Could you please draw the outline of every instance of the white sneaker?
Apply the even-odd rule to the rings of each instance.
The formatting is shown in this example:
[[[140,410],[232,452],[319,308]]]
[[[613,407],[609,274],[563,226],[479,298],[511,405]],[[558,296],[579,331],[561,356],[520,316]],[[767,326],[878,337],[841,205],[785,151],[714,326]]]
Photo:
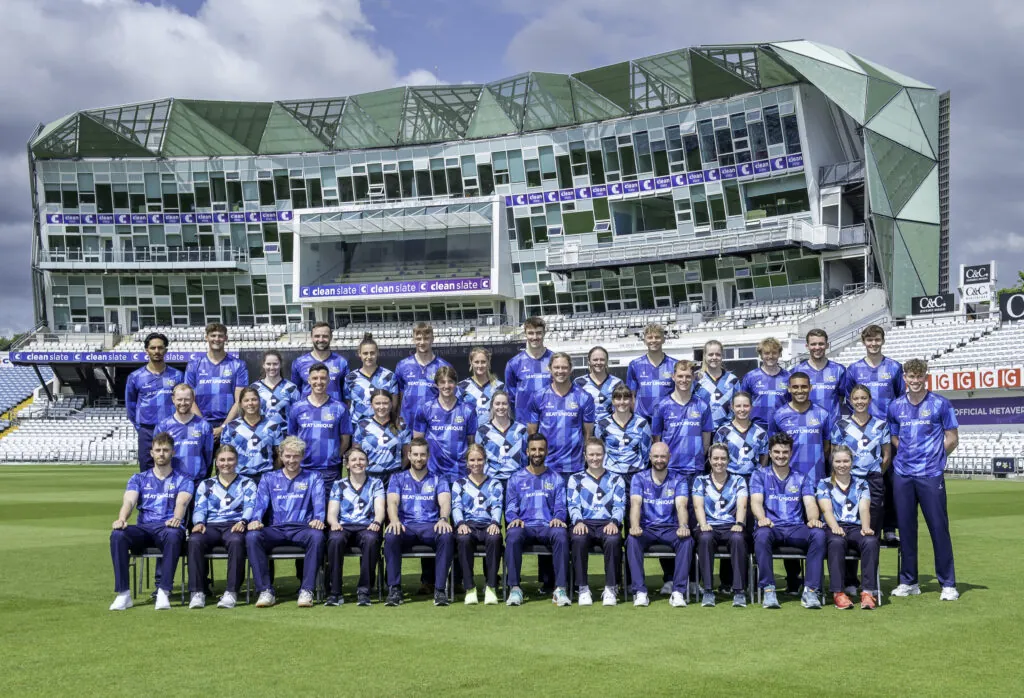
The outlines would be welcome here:
[[[922,594],[918,584],[904,584],[900,583],[891,593],[892,596],[903,597]]]
[[[298,607],[307,608],[313,606],[313,596],[312,592],[305,590],[301,590],[299,594],[297,603]]]
[[[237,600],[237,596],[234,592],[226,591],[222,596],[217,605],[217,608],[232,609],[236,606]]]
[[[857,587],[852,585],[844,587],[844,593],[852,599],[857,597]]]
[[[955,601],[959,599],[959,593],[956,587],[942,587],[940,595],[940,601]]]
[[[256,604],[255,604],[257,608],[265,608],[274,606],[276,602],[276,598],[273,592],[269,590],[265,590],[259,594]]]
[[[190,598],[189,609],[201,609],[205,607],[206,603],[205,593],[201,592],[193,592]]]
[[[617,606],[617,593],[613,588],[606,587],[602,594],[602,606]]]
[[[578,598],[578,606],[593,606],[593,601],[592,594],[588,587],[579,591]]]
[[[168,592],[158,588],[154,608],[157,610],[167,610],[171,608]]]
[[[659,592],[662,595],[670,595],[673,590],[673,583],[670,581],[664,583]]]
[[[649,606],[649,598],[647,592],[638,592],[634,595],[634,599],[633,603],[634,607],[645,607]]]
[[[112,611],[124,611],[133,606],[133,604],[130,592],[127,591],[118,593],[109,608]]]
[[[669,599],[669,605],[672,607],[683,607],[687,606],[687,601],[685,595],[682,593],[677,591],[673,591]]]

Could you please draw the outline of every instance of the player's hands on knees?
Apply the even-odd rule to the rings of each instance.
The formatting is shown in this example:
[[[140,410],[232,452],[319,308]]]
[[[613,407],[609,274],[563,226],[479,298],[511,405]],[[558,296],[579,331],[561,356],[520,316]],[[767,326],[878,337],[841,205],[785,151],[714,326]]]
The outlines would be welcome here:
[[[760,517],[757,521],[759,527],[769,528],[773,528],[773,523],[769,518],[765,517]]]
[[[606,535],[618,535],[619,531],[618,525],[614,522],[610,522],[604,526],[603,531]]]
[[[246,525],[240,521],[234,524],[230,530],[234,533],[244,533],[246,529]]]
[[[112,530],[124,530],[127,526],[127,522],[122,519],[116,519],[112,524]]]
[[[392,534],[396,534],[396,535],[404,533],[405,529],[404,525],[397,521],[389,523],[386,528],[386,532]]]
[[[690,537],[691,533],[688,526],[680,526],[677,530],[677,537],[682,539]]]
[[[176,517],[172,517],[171,519],[165,522],[165,526],[170,528],[174,528],[178,527],[182,525],[182,520]]]
[[[381,523],[376,521],[372,521],[368,526],[368,530],[375,532],[379,532],[381,529]]]
[[[521,528],[525,527],[524,521],[520,519],[515,519],[507,524],[507,528]]]
[[[643,534],[643,530],[641,526],[631,526],[628,533],[632,536],[639,536]]]
[[[467,535],[472,531],[464,522],[458,526],[457,531],[458,535]],[[494,526],[493,524],[487,529],[490,534],[490,529]]]
[[[830,530],[833,534],[838,536],[845,537],[846,533],[844,529],[837,524],[834,526],[829,526]]]
[[[248,528],[249,531],[257,531],[263,529],[264,526],[261,520],[254,520],[249,523]]]
[[[204,534],[206,529],[205,524],[200,523],[195,525],[192,530],[192,533],[197,534]]]
[[[573,526],[572,533],[576,535],[584,535],[588,532],[588,528],[585,523],[581,521]]]
[[[330,525],[330,530],[333,531],[340,531],[344,530],[342,524],[338,523],[334,523]]]
[[[567,525],[565,521],[556,518],[549,521],[549,527],[558,528],[567,528]]]
[[[435,533],[451,533],[452,529],[451,524],[445,519],[441,519],[435,523],[434,528]]]
[[[712,531],[713,527],[709,524],[705,522],[706,523],[699,524],[700,530],[703,532],[708,532]]]
[[[871,536],[875,534],[874,530],[872,528],[868,527],[862,527],[861,530],[861,534],[864,536]]]
[[[807,526],[811,528],[824,528],[825,524],[819,519],[815,519],[807,522]]]
[[[488,535],[499,535],[501,531],[500,526],[497,524],[493,523],[488,526],[487,531]]]
[[[325,525],[323,521],[315,519],[309,522],[309,527],[315,530],[321,531],[325,529]]]

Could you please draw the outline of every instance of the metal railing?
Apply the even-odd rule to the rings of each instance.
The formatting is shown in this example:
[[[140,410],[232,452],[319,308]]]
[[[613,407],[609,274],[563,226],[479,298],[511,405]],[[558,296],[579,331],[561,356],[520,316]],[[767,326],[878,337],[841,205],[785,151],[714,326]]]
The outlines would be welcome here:
[[[158,245],[130,250],[85,250],[77,248],[39,251],[38,262],[44,264],[145,264],[224,263],[245,263],[249,260],[248,250],[244,248],[169,248]]]

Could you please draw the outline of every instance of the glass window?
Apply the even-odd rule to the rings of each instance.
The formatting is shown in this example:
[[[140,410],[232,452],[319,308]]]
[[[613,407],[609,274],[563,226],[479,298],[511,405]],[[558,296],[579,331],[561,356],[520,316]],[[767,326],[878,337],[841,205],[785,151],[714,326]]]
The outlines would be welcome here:
[[[785,140],[788,154],[801,153],[801,148],[796,115],[789,115],[782,118],[782,122]]]
[[[703,164],[717,161],[716,143],[713,126],[711,120],[705,120],[698,123],[698,130],[702,160]]]
[[[765,131],[763,123],[757,122],[748,124],[749,140],[753,160],[762,160],[768,158],[768,151]]]
[[[783,136],[781,120],[779,115],[777,106],[773,106],[764,108],[763,113],[768,145],[775,145],[783,143]]]

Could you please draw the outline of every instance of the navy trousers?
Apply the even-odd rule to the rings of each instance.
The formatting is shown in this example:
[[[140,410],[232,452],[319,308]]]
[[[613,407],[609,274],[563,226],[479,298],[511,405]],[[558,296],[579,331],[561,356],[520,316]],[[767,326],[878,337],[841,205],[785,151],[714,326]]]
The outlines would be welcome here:
[[[465,522],[471,531],[466,534],[456,534],[456,540],[463,581],[467,590],[475,587],[474,571],[475,553],[478,543],[484,544],[485,553],[484,562],[484,573],[486,585],[492,588],[496,588],[497,584],[499,563],[501,554],[502,538],[500,531],[493,535],[487,532],[490,523],[472,522]]]
[[[185,531],[182,527],[170,528],[161,523],[130,525],[120,530],[112,530],[110,538],[110,548],[115,580],[115,594],[130,591],[129,574],[129,558],[132,553],[138,554],[150,547],[158,547],[162,553],[156,576],[156,587],[167,592],[171,590],[185,538]]]
[[[315,588],[316,576],[323,555],[324,541],[324,532],[310,528],[307,524],[301,523],[268,526],[256,531],[250,531],[246,536],[246,546],[257,592],[273,591],[268,556],[272,549],[279,546],[294,545],[304,548],[303,567],[300,590],[312,592]]]
[[[667,560],[671,565],[673,590],[685,594],[687,589],[694,544],[692,535],[680,539],[676,533],[677,526],[671,524],[660,526],[646,526],[640,536],[629,535],[626,540],[626,552],[631,580],[631,589],[633,593],[647,593],[643,554],[654,544],[663,544],[671,547],[675,555],[674,559]]]
[[[208,561],[205,557],[212,548],[222,546],[226,548],[228,556],[227,564],[226,591],[238,593],[244,574],[246,547],[246,532],[232,532],[233,523],[206,524],[206,531],[200,534],[192,533],[188,542],[188,566],[189,588],[190,593],[204,592],[208,573]]]
[[[545,545],[550,548],[554,570],[554,585],[564,589],[567,585],[569,548],[569,533],[567,528],[553,527],[546,525],[531,526],[508,528],[506,534],[506,570],[508,577],[508,584],[513,587],[520,586],[523,548],[527,545]]]
[[[821,528],[811,528],[804,524],[776,525],[772,527],[758,527],[754,532],[754,546],[759,575],[759,588],[774,587],[775,583],[772,555],[775,546],[786,546],[795,547],[805,552],[806,556],[805,585],[808,589],[821,590],[824,560],[826,552],[826,531]]]
[[[728,583],[731,583],[734,593],[744,592],[747,582],[747,541],[745,531],[733,532],[730,526],[720,526],[708,531],[696,530],[698,545],[698,555],[702,584],[705,590],[713,590],[714,555],[717,553],[719,545],[727,542],[730,555],[730,565],[723,564],[721,570],[730,569]],[[722,578],[722,585],[726,584],[727,580]]]
[[[453,534],[435,532],[433,522],[423,524],[405,524],[406,531],[400,534],[386,533],[384,540],[384,551],[386,566],[387,583],[389,587],[401,587],[402,554],[416,545],[425,545],[434,550],[436,557],[433,571],[435,590],[442,590],[446,588],[447,576],[452,559],[453,545]]]
[[[956,585],[954,560],[949,528],[946,493],[943,476],[927,477],[906,477],[894,472],[893,479],[893,496],[895,504],[902,551],[902,564],[899,577],[900,584],[916,584],[918,580],[918,505],[921,510],[932,540],[936,575],[941,587],[952,587]]]
[[[357,592],[368,592],[374,582],[376,567],[380,558],[381,532],[371,530],[365,526],[344,524],[342,531],[331,531],[328,536],[327,553],[329,576],[329,593],[333,595],[342,595],[343,564],[346,551],[353,546],[358,546],[360,550],[360,558],[359,577],[357,583]]]
[[[581,535],[571,533],[571,549],[576,586],[580,587],[588,586],[589,550],[592,545],[601,545],[604,558],[605,586],[610,587],[617,586],[622,557],[622,543],[621,532],[613,535],[604,533],[603,528],[607,522],[593,521],[585,521],[588,531]]]
[[[137,427],[137,441],[139,468],[141,473],[154,467],[154,463],[151,453],[152,441],[154,434],[155,425],[147,425],[139,424]]]
[[[847,565],[845,557],[849,548],[857,548],[861,561],[861,573],[864,591],[877,592],[874,588],[877,577],[879,554],[879,539],[877,535],[863,536],[859,525],[840,524],[847,535],[839,536],[827,531],[827,555],[830,580],[829,591],[835,593],[843,591],[847,581]],[[856,561],[851,561],[852,569],[856,573]]]

